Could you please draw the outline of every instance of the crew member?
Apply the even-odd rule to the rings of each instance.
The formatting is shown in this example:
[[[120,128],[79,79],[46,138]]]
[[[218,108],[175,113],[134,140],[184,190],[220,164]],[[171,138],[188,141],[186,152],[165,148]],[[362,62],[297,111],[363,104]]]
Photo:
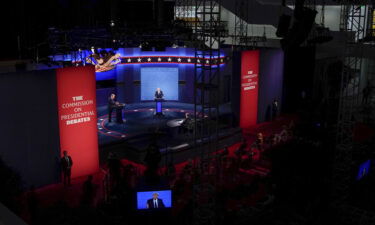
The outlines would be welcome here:
[[[179,128],[179,133],[186,133],[191,130],[192,130],[193,126],[192,127],[193,123],[193,122],[191,118],[190,117],[189,113],[185,113],[185,118],[181,124]]]
[[[73,160],[72,160],[71,156],[69,156],[67,151],[63,151],[63,157],[61,159],[61,164],[63,176],[63,180],[64,186],[70,186],[71,182],[71,169],[73,164]]]

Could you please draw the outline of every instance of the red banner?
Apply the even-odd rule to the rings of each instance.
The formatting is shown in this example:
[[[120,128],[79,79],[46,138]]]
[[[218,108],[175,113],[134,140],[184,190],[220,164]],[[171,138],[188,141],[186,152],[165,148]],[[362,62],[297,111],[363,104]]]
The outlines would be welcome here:
[[[253,125],[256,125],[257,121],[258,99],[258,86],[259,64],[259,50],[254,50],[250,51],[246,51],[242,52],[241,61],[241,89],[240,112],[240,128],[246,128]]]
[[[59,119],[60,140],[61,152],[67,150],[73,161],[72,174],[72,178],[91,174],[99,171],[98,147],[97,124],[96,99],[96,87],[95,68],[91,65],[86,67],[73,67],[57,69],[57,85],[58,97]]]

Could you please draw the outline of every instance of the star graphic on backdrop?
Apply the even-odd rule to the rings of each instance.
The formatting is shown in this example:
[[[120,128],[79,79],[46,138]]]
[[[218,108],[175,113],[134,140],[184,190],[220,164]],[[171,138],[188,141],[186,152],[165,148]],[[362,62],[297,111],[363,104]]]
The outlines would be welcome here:
[[[150,62],[151,62],[151,58],[148,58],[147,61]]]
[[[200,63],[200,61],[201,60],[197,59],[197,62]]]
[[[206,64],[209,64],[209,60],[206,60]]]
[[[189,57],[187,61],[190,63],[191,61],[191,59]]]
[[[181,58],[178,58],[178,62],[181,62]]]
[[[172,59],[170,58],[168,58],[168,60],[170,63]]]
[[[138,58],[138,62],[141,62],[141,58]]]
[[[127,61],[128,62],[130,63],[131,61],[130,57]]]
[[[161,62],[161,58],[159,56],[158,61]]]

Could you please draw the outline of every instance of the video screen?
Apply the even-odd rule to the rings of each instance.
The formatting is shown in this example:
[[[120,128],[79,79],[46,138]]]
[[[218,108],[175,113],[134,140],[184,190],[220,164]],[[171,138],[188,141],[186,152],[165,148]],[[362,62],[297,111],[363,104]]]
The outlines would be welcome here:
[[[359,168],[357,176],[357,180],[360,180],[367,175],[368,175],[370,168],[371,160],[368,160],[366,161],[359,166]]]
[[[155,210],[160,209],[171,208],[172,206],[172,191],[170,190],[158,190],[160,191],[155,191],[137,192],[137,209],[142,210]]]
[[[175,101],[179,100],[178,95],[179,91],[178,83],[179,77],[179,73],[178,68],[170,67],[142,67],[141,70],[141,100],[144,101],[150,100],[154,100],[156,88],[160,88],[164,95],[164,100],[175,100]]]

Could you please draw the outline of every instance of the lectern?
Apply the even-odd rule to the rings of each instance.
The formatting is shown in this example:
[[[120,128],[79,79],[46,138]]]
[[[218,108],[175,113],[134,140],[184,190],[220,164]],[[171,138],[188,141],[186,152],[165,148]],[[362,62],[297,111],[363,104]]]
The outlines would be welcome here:
[[[123,117],[122,113],[123,114],[122,112],[125,106],[125,104],[121,103],[119,104],[117,104],[115,110],[116,108],[116,122],[119,123],[123,123]]]
[[[165,100],[162,98],[155,98],[156,105],[155,112],[156,112],[155,115],[163,115],[162,110],[162,102]]]

